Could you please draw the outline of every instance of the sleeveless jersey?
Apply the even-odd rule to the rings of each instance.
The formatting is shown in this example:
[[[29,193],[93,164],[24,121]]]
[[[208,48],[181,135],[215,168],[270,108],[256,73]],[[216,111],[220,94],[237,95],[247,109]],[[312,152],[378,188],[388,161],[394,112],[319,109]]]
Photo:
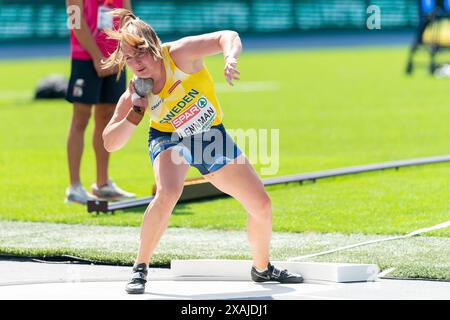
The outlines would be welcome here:
[[[150,126],[160,131],[167,132],[177,132],[179,136],[184,137],[206,131],[213,125],[221,124],[223,115],[219,102],[217,98],[212,77],[206,67],[197,72],[192,74],[188,74],[180,70],[175,64],[170,55],[168,46],[162,45],[162,53],[166,76],[164,87],[157,95],[152,94],[149,99],[149,108],[147,109],[150,115]]]

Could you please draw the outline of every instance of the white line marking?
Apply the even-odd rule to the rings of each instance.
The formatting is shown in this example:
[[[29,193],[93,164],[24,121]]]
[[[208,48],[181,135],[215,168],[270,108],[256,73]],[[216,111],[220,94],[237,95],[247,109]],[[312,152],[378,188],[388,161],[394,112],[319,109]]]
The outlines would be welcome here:
[[[417,235],[435,230],[450,227],[450,220],[443,223],[430,227],[416,230],[402,236],[398,236],[368,241],[351,245],[338,248],[317,253],[300,256],[287,259],[287,261],[296,261],[308,258],[320,256],[357,247],[371,244],[381,242],[393,240],[409,238]]]
[[[385,270],[378,274],[378,278],[383,277],[392,272],[397,268],[389,268]]]

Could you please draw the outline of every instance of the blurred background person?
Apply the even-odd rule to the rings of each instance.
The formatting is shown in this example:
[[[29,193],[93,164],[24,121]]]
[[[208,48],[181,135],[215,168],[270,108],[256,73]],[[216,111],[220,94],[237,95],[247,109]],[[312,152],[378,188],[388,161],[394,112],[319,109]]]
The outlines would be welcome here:
[[[115,49],[118,41],[108,39],[103,30],[107,28],[112,28],[116,21],[108,13],[114,9],[119,8],[131,9],[131,0],[66,0],[66,6],[79,6],[81,15],[80,20],[80,28],[71,28],[70,36],[71,40],[71,74],[66,99],[73,104],[73,114],[67,141],[67,150],[70,179],[70,184],[66,191],[66,202],[76,202],[84,204],[89,200],[97,198],[112,200],[131,198],[135,196],[134,194],[124,191],[108,178],[108,168],[109,154],[103,146],[102,132],[112,116],[120,95],[126,90],[126,76],[124,72],[117,80],[117,68],[101,70],[101,60],[108,57]],[[96,160],[96,182],[92,186],[92,195],[83,187],[80,177],[80,167],[84,144],[84,134],[92,112],[94,108],[94,120],[93,143]]]

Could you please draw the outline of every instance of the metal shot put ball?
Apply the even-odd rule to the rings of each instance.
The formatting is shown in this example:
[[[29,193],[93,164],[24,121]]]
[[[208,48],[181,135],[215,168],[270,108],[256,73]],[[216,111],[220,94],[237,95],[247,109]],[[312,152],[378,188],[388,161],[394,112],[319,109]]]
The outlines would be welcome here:
[[[135,92],[138,96],[142,98],[147,96],[151,91],[153,86],[153,80],[150,78],[141,78],[135,77],[133,80],[133,85]],[[133,106],[133,109],[138,113],[142,113],[142,112],[141,108],[137,106]]]
[[[133,81],[134,88],[136,93],[141,97],[145,97],[146,96],[151,92],[153,85],[153,80],[150,78],[139,78],[135,77]]]

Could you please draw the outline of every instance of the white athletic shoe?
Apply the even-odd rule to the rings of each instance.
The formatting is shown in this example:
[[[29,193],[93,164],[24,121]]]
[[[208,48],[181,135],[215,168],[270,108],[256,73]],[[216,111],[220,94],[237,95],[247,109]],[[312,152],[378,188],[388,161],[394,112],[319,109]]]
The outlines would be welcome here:
[[[450,65],[448,64],[443,64],[442,66],[438,68],[434,71],[434,75],[438,78],[450,77]]]
[[[127,192],[121,189],[114,183],[109,179],[108,178],[107,185],[104,186],[99,188],[95,182],[92,186],[92,191],[94,195],[100,199],[105,200],[123,200],[133,198],[134,198],[136,194]]]
[[[72,202],[74,202],[82,204],[86,204],[88,200],[96,200],[97,198],[91,194],[87,192],[85,188],[80,184],[82,183],[79,183],[74,186],[69,186],[66,190],[66,196],[65,203]]]

